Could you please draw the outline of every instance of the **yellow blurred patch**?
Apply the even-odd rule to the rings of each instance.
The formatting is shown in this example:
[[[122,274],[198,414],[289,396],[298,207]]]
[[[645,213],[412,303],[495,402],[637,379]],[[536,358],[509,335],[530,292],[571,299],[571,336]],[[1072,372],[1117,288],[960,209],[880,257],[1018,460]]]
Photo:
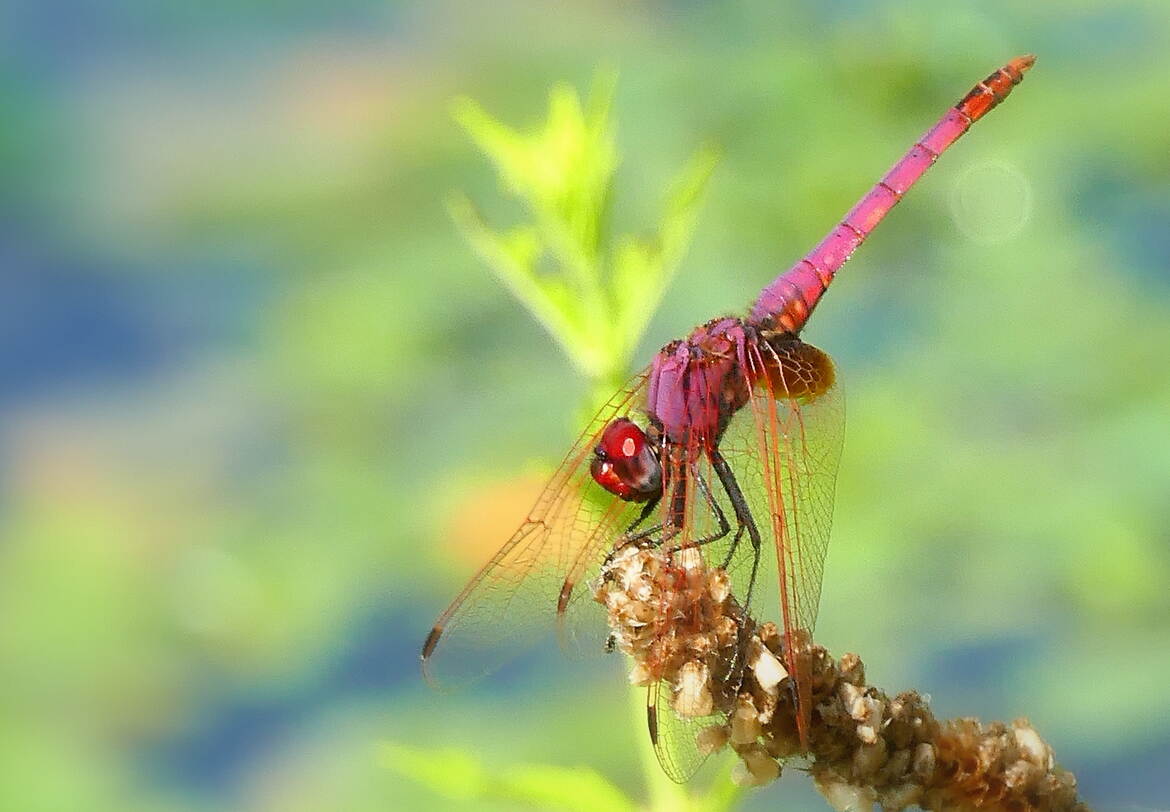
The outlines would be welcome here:
[[[467,487],[461,500],[456,500],[451,520],[445,530],[442,543],[452,560],[474,567],[482,566],[513,534],[530,513],[548,480],[548,471],[528,471],[516,477]]]

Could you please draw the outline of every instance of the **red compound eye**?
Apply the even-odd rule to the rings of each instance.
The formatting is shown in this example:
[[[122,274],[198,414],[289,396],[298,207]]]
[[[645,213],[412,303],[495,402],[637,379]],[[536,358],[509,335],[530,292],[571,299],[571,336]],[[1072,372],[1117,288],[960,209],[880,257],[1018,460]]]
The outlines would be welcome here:
[[[659,462],[642,429],[627,418],[620,418],[611,422],[603,432],[596,448],[591,470],[594,480],[608,491],[627,501],[643,502],[661,494],[661,472]]]
[[[616,460],[621,459],[630,459],[638,455],[647,444],[646,434],[633,422],[623,418],[612,422],[603,434],[599,446],[607,458]]]

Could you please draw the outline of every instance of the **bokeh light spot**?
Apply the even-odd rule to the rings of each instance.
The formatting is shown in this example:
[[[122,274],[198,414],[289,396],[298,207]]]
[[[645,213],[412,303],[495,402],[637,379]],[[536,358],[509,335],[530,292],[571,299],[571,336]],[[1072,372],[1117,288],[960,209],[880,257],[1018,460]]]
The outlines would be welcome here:
[[[964,235],[973,241],[985,244],[998,244],[1014,238],[1021,232],[1031,217],[1033,206],[1032,184],[1027,175],[1014,165],[1001,161],[986,161],[972,166],[962,173],[954,183],[950,197],[951,213],[957,227]]]

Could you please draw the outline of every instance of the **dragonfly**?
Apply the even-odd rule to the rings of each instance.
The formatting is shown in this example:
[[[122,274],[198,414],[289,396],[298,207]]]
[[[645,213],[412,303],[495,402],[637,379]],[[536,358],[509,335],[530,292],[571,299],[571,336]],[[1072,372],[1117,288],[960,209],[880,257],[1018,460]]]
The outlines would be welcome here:
[[[836,475],[844,430],[843,399],[831,356],[799,338],[802,330],[843,264],[946,149],[1009,95],[1035,61],[1031,54],[1013,59],[977,84],[941,117],[808,253],[764,288],[745,317],[719,316],[663,347],[646,368],[610,399],[581,434],[516,531],[464,587],[426,636],[421,655],[425,677],[438,687],[461,685],[493,670],[553,632],[563,641],[602,651],[602,612],[586,586],[616,552],[631,545],[654,546],[672,555],[702,555],[705,563],[728,571],[742,605],[777,612],[801,745],[806,750],[813,709],[807,666],[795,653],[815,627],[832,516]],[[701,722],[675,710],[671,702],[679,686],[648,675],[647,727],[661,766],[674,781],[687,781],[705,758],[693,735]]]

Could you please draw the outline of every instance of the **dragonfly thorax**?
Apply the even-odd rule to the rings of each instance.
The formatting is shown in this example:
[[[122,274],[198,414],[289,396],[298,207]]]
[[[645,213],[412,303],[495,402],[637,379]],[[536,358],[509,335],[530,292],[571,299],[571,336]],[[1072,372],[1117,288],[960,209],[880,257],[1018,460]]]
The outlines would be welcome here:
[[[756,340],[755,330],[735,318],[726,317],[712,320],[697,328],[684,340],[669,343],[657,354],[651,365],[647,395],[647,413],[660,427],[668,445],[683,446],[693,456],[699,449],[714,447],[731,416],[746,403],[748,390],[743,361],[746,348]]]
[[[662,491],[661,465],[653,445],[643,430],[629,418],[618,418],[608,424],[595,449],[591,469],[592,478],[605,489],[624,500],[634,502],[645,502],[660,495]]]

